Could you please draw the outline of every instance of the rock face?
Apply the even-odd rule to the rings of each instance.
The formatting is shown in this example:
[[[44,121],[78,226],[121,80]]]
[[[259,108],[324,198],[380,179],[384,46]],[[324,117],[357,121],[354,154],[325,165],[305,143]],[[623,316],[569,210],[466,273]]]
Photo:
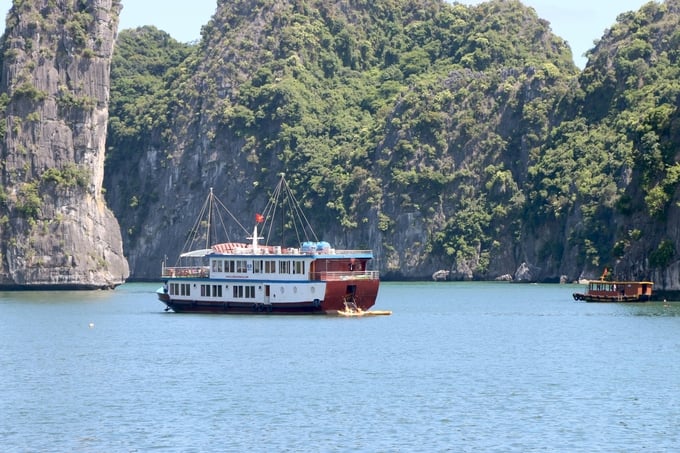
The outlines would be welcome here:
[[[536,281],[536,275],[540,273],[540,269],[538,269],[534,266],[532,266],[526,263],[522,263],[519,268],[515,271],[514,281],[521,282],[531,282]]]
[[[65,0],[36,0],[31,2],[15,2],[9,14],[3,43],[0,79],[0,151],[3,157],[0,172],[0,287],[7,289],[47,288],[70,289],[112,288],[125,281],[130,271],[124,255],[118,222],[106,205],[102,193],[105,144],[107,130],[110,64],[121,6],[118,0],[69,1]]]

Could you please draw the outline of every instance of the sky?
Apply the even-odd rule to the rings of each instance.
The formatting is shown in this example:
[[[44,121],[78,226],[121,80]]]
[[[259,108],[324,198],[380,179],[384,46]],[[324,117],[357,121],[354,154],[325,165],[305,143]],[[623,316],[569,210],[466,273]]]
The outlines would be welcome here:
[[[585,67],[586,60],[583,54],[593,46],[593,42],[601,37],[605,29],[611,27],[620,13],[638,9],[649,0],[521,0],[524,4],[534,8],[540,17],[550,22],[553,33],[565,39],[571,47],[576,65],[581,68]],[[200,28],[207,23],[214,12],[217,4],[217,0],[122,0],[123,8],[120,19],[120,29],[133,28],[145,25],[153,25],[168,33],[180,42],[190,42],[200,39]],[[13,0],[0,0],[0,13],[6,16]],[[460,4],[479,4],[483,0],[459,0]],[[0,33],[4,32],[4,19],[0,23]]]

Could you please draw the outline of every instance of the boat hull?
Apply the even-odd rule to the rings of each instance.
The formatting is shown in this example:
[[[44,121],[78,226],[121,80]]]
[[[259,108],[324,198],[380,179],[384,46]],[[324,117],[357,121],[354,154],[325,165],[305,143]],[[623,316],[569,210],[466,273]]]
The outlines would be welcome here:
[[[652,300],[649,296],[644,295],[638,296],[611,296],[593,295],[582,293],[573,293],[574,300],[579,301],[602,303],[641,303],[646,302]]]
[[[297,315],[308,314],[322,315],[326,313],[318,306],[314,306],[314,302],[306,303],[284,304],[263,304],[255,303],[249,304],[237,302],[190,301],[174,301],[170,300],[165,303],[169,309],[176,313],[228,314],[263,315],[271,315],[292,314]]]
[[[340,311],[345,311],[349,308],[366,312],[374,305],[377,298],[379,286],[379,280],[353,280],[331,281],[326,282],[326,290],[323,301],[318,299],[305,301],[268,303],[225,300],[199,300],[173,299],[163,287],[157,290],[158,299],[166,305],[166,309],[178,313],[234,314],[261,315],[319,315],[334,314]]]

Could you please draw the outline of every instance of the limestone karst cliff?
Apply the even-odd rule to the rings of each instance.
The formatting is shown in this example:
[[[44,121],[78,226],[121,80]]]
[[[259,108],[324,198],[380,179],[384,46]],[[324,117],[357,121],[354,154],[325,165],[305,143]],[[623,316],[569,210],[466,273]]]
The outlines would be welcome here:
[[[115,287],[128,277],[129,269],[124,255],[118,222],[106,205],[102,192],[105,144],[107,129],[110,76],[109,71],[121,6],[119,0],[35,0],[30,2],[15,2],[9,14],[2,49],[0,80],[0,153],[2,157],[0,171],[0,287],[7,289],[46,288],[94,289]]]
[[[621,14],[590,55],[588,66],[581,72],[574,66],[567,43],[552,33],[549,24],[517,0],[488,0],[473,7],[437,0],[294,0],[219,1],[214,16],[203,28],[201,41],[188,52],[153,30],[138,30],[127,36],[125,50],[114,61],[112,117],[106,177],[107,200],[123,226],[126,253],[135,279],[157,278],[160,261],[176,256],[210,186],[237,212],[249,216],[265,199],[265,190],[282,170],[314,216],[314,226],[336,247],[368,247],[376,251],[376,264],[386,279],[421,279],[443,269],[451,279],[492,279],[512,276],[521,281],[566,281],[599,276],[607,265],[619,279],[654,279],[659,289],[680,290],[679,167],[678,161],[680,77],[680,0],[648,3],[638,11]]]

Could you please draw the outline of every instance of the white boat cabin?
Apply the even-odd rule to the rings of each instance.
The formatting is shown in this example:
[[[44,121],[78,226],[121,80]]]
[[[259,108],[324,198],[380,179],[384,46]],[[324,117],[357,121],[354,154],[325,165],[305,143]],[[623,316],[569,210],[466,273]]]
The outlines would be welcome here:
[[[246,279],[269,280],[310,280],[310,272],[314,258],[306,256],[296,256],[270,257],[260,256],[256,257],[244,256],[230,256],[216,255],[210,257],[209,273],[210,279]]]

